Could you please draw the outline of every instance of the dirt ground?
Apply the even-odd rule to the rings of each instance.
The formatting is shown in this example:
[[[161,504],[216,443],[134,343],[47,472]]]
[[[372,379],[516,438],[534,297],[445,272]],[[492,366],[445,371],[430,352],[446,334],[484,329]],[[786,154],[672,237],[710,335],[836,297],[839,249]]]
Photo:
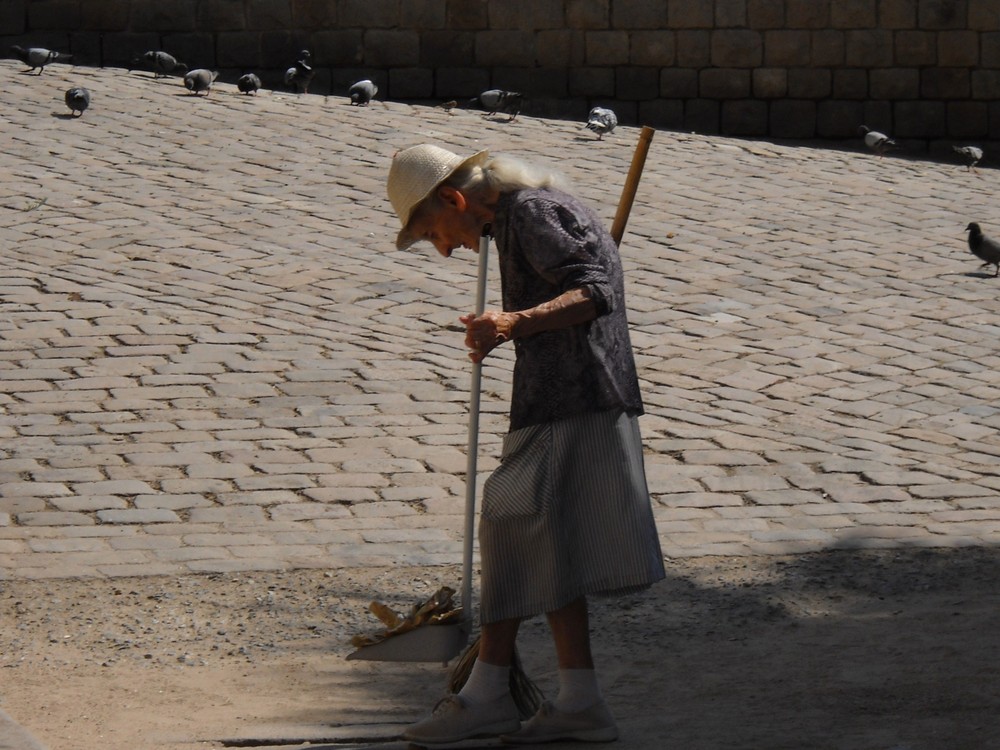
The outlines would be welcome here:
[[[944,550],[840,551],[791,557],[677,559],[668,561],[669,578],[644,595],[593,604],[592,623],[602,685],[623,732],[618,748],[749,749],[986,750],[1000,746],[1000,550],[965,548]],[[459,570],[394,568],[362,571],[306,571],[109,580],[0,581],[0,706],[51,750],[139,750],[143,748],[332,747],[391,741],[402,726],[420,717],[443,694],[446,671],[443,666],[345,661],[351,635],[379,629],[365,607],[374,597],[403,609],[445,583],[457,587]],[[541,619],[524,624],[520,646],[526,666],[546,693],[554,692],[554,663]]]

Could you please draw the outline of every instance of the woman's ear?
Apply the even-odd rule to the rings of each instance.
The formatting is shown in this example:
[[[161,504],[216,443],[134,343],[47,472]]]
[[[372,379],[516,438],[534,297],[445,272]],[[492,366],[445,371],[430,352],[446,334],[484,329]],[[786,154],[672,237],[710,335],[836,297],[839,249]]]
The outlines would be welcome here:
[[[452,186],[444,185],[438,187],[438,197],[445,203],[453,207],[460,212],[464,212],[467,208],[468,204],[464,194]]]

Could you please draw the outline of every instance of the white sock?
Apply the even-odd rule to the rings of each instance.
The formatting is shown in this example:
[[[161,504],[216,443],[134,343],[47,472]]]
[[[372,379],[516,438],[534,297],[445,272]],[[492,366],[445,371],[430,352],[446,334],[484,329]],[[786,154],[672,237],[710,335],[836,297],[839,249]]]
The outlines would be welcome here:
[[[556,710],[565,713],[576,713],[584,710],[599,702],[602,698],[595,670],[591,669],[559,669],[559,692],[553,703]]]
[[[488,703],[497,699],[509,692],[510,667],[493,665],[477,659],[465,684],[459,692],[460,697],[469,703],[476,704]]]

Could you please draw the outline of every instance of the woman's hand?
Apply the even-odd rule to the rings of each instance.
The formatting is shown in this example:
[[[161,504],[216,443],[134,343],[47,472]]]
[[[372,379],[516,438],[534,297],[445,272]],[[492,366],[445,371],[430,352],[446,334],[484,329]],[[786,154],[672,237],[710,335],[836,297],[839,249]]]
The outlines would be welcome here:
[[[465,345],[470,349],[469,358],[476,363],[482,362],[486,355],[497,346],[513,338],[512,333],[517,314],[488,310],[478,317],[473,314],[463,316],[459,319],[466,327]]]

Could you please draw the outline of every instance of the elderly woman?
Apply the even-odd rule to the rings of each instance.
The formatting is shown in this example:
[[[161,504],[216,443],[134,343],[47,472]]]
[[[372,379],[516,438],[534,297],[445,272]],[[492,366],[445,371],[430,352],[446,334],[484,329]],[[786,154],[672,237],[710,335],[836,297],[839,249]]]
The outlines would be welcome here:
[[[422,744],[457,742],[474,736],[501,735],[505,742],[528,744],[565,740],[605,742],[617,739],[617,726],[600,692],[590,646],[587,596],[636,593],[664,577],[663,562],[646,484],[638,419],[643,410],[627,325],[622,269],[615,242],[591,210],[559,187],[557,178],[505,157],[491,157],[485,150],[466,158],[426,143],[396,153],[390,169],[387,192],[402,225],[396,244],[401,250],[423,239],[448,258],[459,247],[477,251],[481,235],[490,233],[498,250],[504,308],[461,317],[472,361],[481,362],[493,348],[511,341],[515,354],[509,433],[503,443],[501,464],[485,483],[479,533],[482,563],[480,653],[461,692],[442,701],[430,716],[405,730],[403,738]],[[524,618],[545,613],[552,633],[559,669],[559,695],[521,726],[508,684],[518,626]]]

